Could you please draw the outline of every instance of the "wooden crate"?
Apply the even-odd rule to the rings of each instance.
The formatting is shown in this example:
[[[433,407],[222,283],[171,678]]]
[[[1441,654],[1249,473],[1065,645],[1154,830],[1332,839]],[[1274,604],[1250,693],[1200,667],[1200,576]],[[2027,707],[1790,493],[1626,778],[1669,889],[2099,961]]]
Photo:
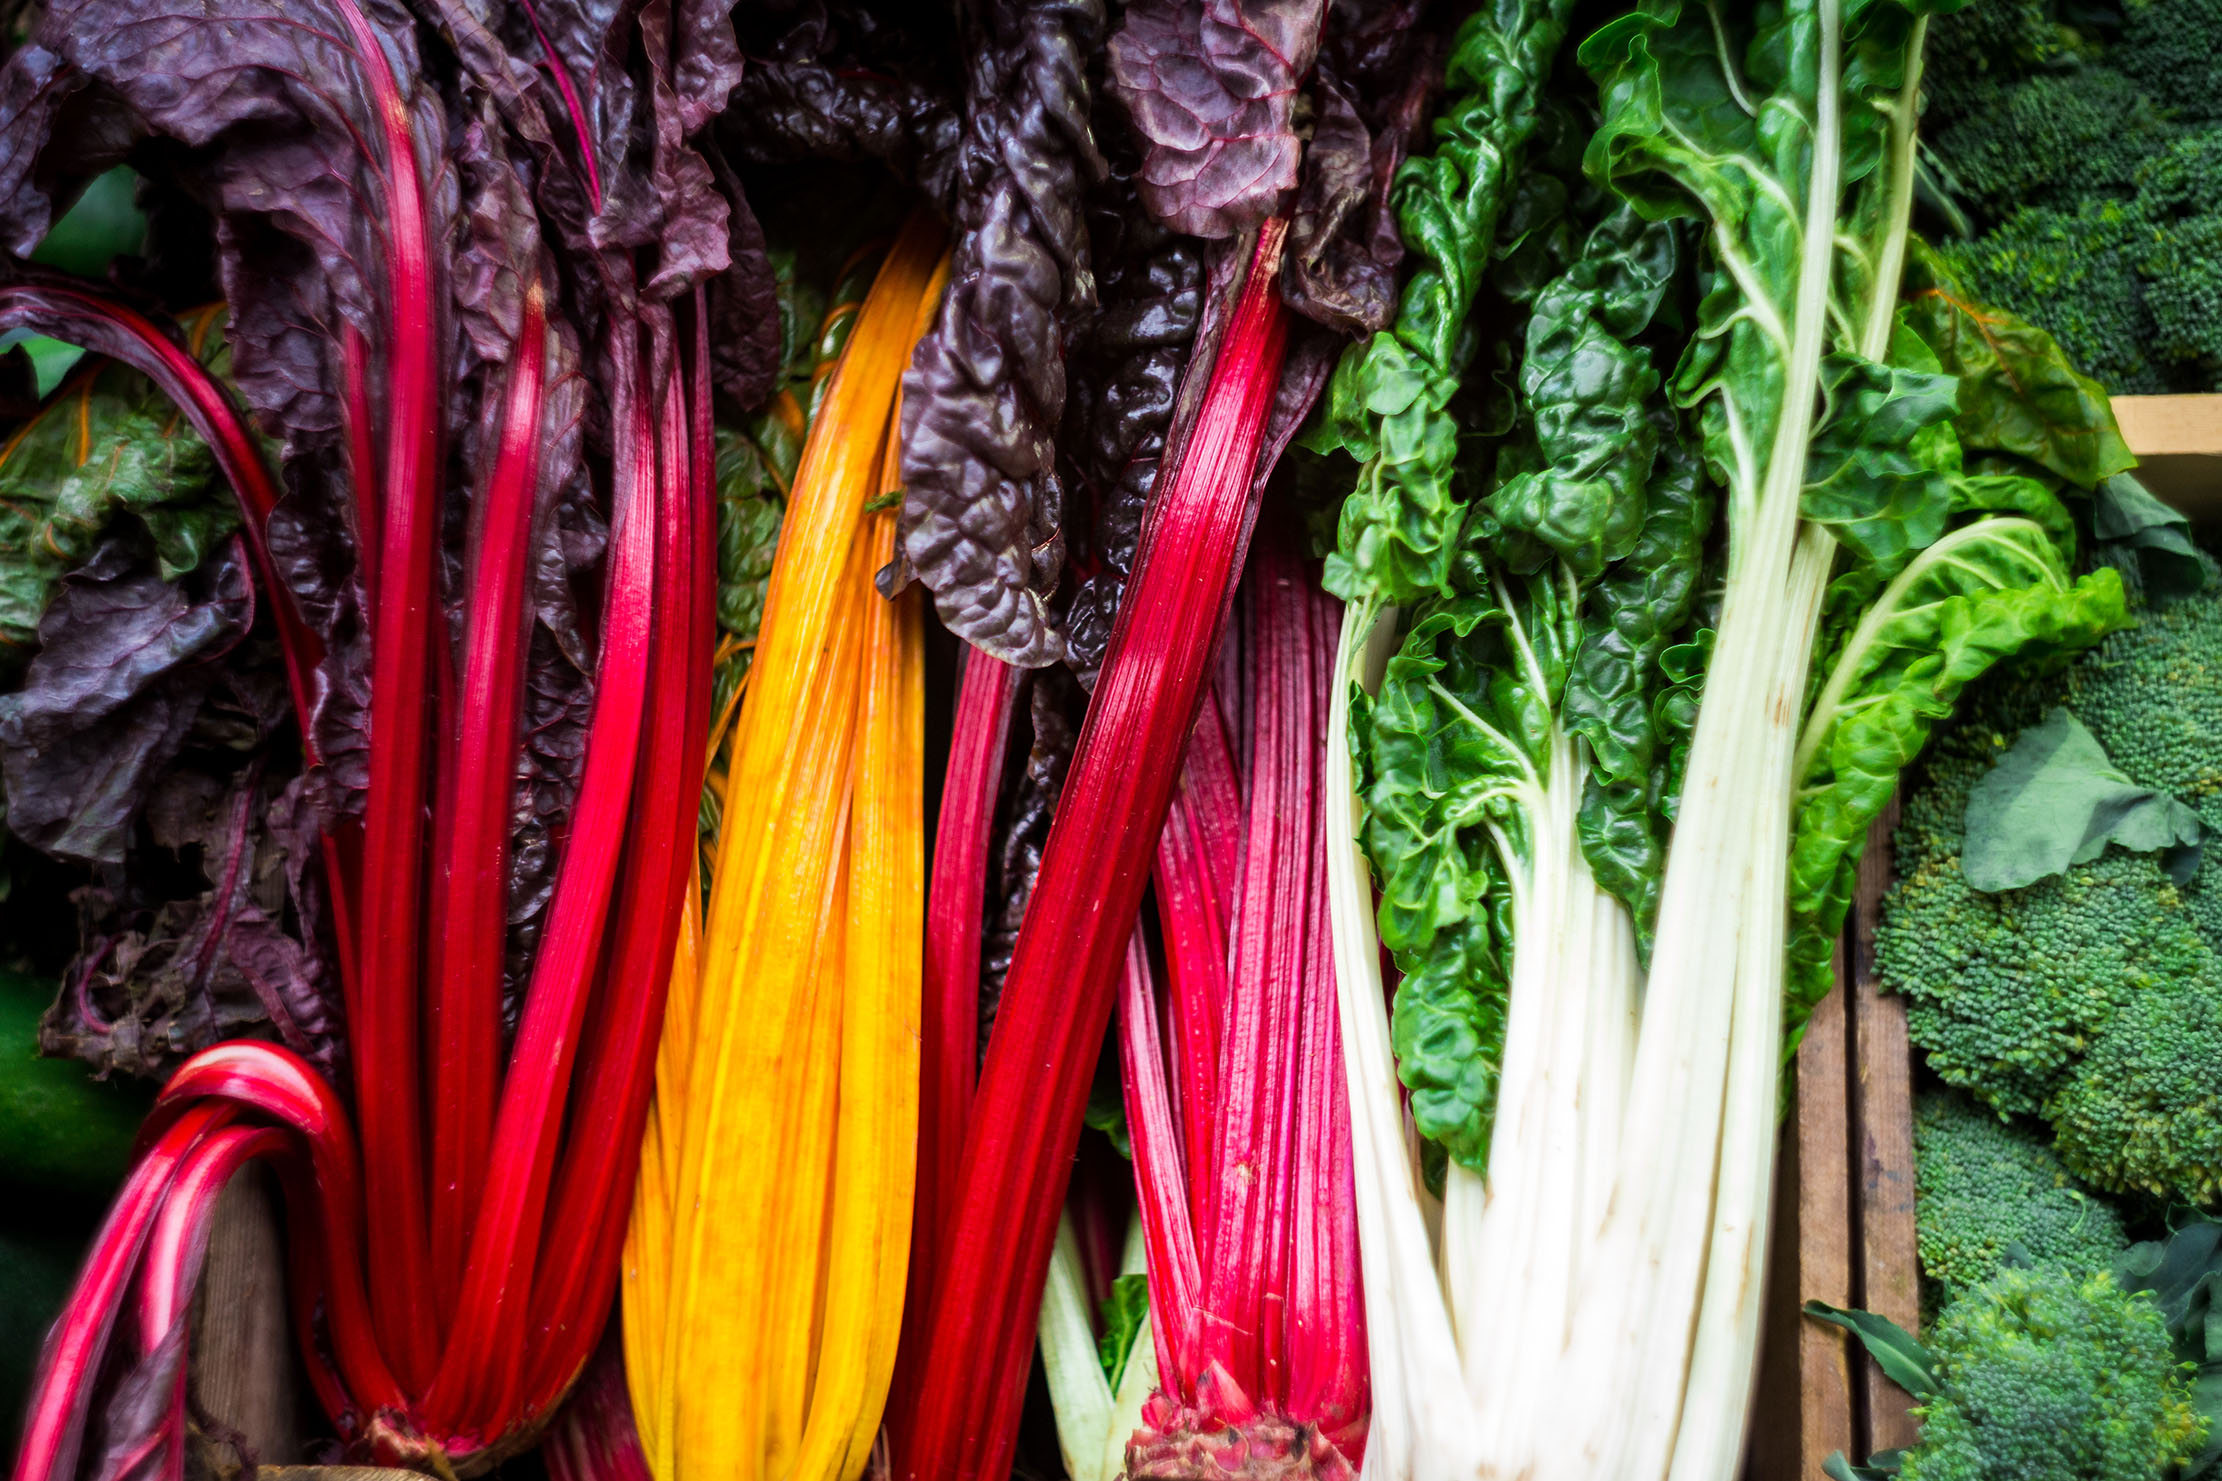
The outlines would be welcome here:
[[[1873,971],[1873,933],[1890,877],[1889,834],[1897,816],[1895,803],[1871,831],[1837,964],[1838,989],[1817,1010],[1798,1055],[1792,1105],[1779,1155],[1768,1292],[1746,1481],[1817,1481],[1831,1451],[1857,1459],[1916,1440],[1909,1400],[1840,1328],[1804,1319],[1799,1310],[1807,1299],[1875,1311],[1912,1330],[1918,1327],[1918,1259],[1915,1245],[1911,1102],[1912,1061],[1903,1001],[1878,993]],[[2222,525],[2222,395],[2114,397],[2113,406],[2147,487],[2204,526]]]

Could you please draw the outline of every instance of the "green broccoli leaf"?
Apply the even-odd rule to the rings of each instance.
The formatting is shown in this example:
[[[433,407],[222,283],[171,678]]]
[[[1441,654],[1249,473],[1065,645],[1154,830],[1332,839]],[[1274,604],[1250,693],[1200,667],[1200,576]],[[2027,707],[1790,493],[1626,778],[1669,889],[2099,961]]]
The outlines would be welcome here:
[[[2179,1481],[2206,1481],[2222,1474],[2222,1220],[2197,1216],[2165,1240],[2140,1243],[2127,1250],[2115,1264],[2114,1279],[2126,1291],[2151,1293],[2167,1324],[2177,1360],[2193,1367],[2192,1405],[2209,1422],[2205,1445],[2183,1470]]]
[[[1841,1451],[1832,1452],[1822,1464],[1823,1474],[1832,1481],[1893,1481],[1899,1474],[1902,1464],[1903,1451],[1894,1449],[1874,1453],[1866,1463],[1854,1465]]]
[[[1098,1341],[1098,1352],[1110,1390],[1116,1394],[1131,1354],[1149,1316],[1147,1276],[1142,1274],[1122,1274],[1113,1280],[1108,1297],[1101,1303],[1100,1312],[1102,1331]]]
[[[2092,733],[2067,708],[2055,706],[2041,723],[2026,730],[1969,792],[1962,869],[1971,887],[1989,893],[2020,888],[2097,858],[2110,843],[2139,853],[2171,849],[2170,872],[2182,884],[2196,872],[2202,827],[2195,811],[2166,793],[2136,785],[2114,765]]]
[[[2134,476],[2123,472],[2103,480],[2094,493],[2091,525],[2102,556],[2111,564],[2124,565],[2133,560],[2145,592],[2162,599],[2195,593],[2205,586],[2206,572],[2190,536],[2188,517],[2154,497]]]
[[[2104,389],[2072,367],[2052,334],[1966,295],[1932,251],[1917,244],[1909,274],[1909,297],[1901,316],[1937,357],[1944,371],[1961,379],[1954,427],[1968,452],[2005,452],[2029,460],[2087,491],[2134,466],[2135,459],[2121,436]]]
[[[1937,1392],[1939,1384],[1932,1356],[1919,1340],[1889,1319],[1870,1312],[1840,1308],[1818,1301],[1808,1301],[1803,1306],[1804,1315],[1842,1327],[1851,1332],[1878,1364],[1887,1378],[1917,1398],[1926,1398]]]

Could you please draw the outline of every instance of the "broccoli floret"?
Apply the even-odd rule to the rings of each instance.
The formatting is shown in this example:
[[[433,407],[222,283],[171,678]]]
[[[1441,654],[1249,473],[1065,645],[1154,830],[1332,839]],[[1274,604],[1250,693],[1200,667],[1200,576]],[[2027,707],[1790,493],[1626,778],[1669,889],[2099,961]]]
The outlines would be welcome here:
[[[1940,1388],[1921,1409],[1921,1441],[1904,1455],[1901,1481],[2156,1481],[2197,1453],[2206,1426],[2191,1404],[2188,1370],[2176,1360],[2162,1314],[2147,1295],[2124,1293],[2106,1273],[2083,1276],[2055,1267],[2006,1268],[1947,1307],[1928,1337]]]
[[[2136,1191],[2208,1205],[2222,1202],[2222,984],[2211,954],[2189,990],[2165,988],[2132,993],[2046,1106],[2062,1160],[2096,1185],[2119,1191]]]
[[[1878,927],[1875,965],[1885,986],[1909,998],[1909,1033],[1937,1074],[2000,1112],[2041,1116],[2052,1125],[2057,1152],[2071,1173],[2110,1193],[2142,1192],[2205,1203],[2222,1198],[2222,835],[2208,845],[2199,875],[2182,889],[2171,883],[2159,857],[2110,848],[2099,858],[2019,890],[1984,895],[1966,884],[1959,858],[1968,792],[2022,730],[2060,703],[2080,717],[2133,782],[2177,794],[2222,833],[2222,602],[2213,561],[2204,559],[2211,587],[2203,594],[2143,610],[2140,625],[2114,635],[2063,672],[2033,681],[2020,675],[1980,687],[1933,749],[1905,803],[1896,839],[1897,878]]]
[[[1918,1099],[1914,1127],[1917,1180],[1917,1240],[1922,1272],[1935,1284],[1940,1307],[1995,1275],[2014,1249],[2033,1262],[2084,1275],[2109,1270],[2127,1245],[2120,1218],[2112,1206],[2067,1172],[2043,1135],[2020,1123],[2007,1121],[1962,1094],[1930,1091]]]
[[[2202,595],[2143,607],[2136,627],[2115,634],[2078,661],[2065,677],[2065,703],[2082,719],[2116,765],[2136,783],[2166,791],[2194,808],[2214,837],[2203,853],[2200,873],[2183,893],[2185,905],[2209,944],[2222,950],[2222,567],[2203,556],[2208,588]]]
[[[2012,84],[1980,84],[1970,112],[1932,135],[1932,147],[1949,165],[1969,205],[1985,217],[2002,217],[2021,205],[2073,205],[2090,197],[2132,195],[2140,168],[2174,139],[2179,130],[2163,118],[2133,80],[2108,66],[2083,66],[2056,73],[2041,73]]]
[[[2061,65],[2064,59],[2091,51],[2087,40],[2053,19],[2047,0],[1984,0],[1933,20],[1924,56],[1926,107],[1924,127],[1932,130],[1978,109],[1983,87],[2019,80],[2033,71]]]
[[[2212,390],[2222,379],[2222,0],[2129,0],[2126,12],[2080,11],[2089,29],[2065,24],[2062,7],[2033,0],[1987,0],[1937,22],[1927,71],[1925,145],[1937,163],[1936,187],[1972,220],[1974,234],[1941,248],[1975,294],[2051,330],[2075,362],[2117,394]]]
[[[2033,206],[2015,212],[1981,237],[1942,243],[1939,249],[1953,272],[1979,300],[2000,305],[2051,332],[2074,364],[2115,393],[2156,394],[2173,389],[2169,368],[2151,352],[2156,330],[2140,266],[2160,245],[2134,204],[2103,198],[2067,211]]]
[[[2118,44],[2109,49],[2108,59],[2129,74],[2159,105],[2185,120],[2222,120],[2222,0],[2132,0]]]

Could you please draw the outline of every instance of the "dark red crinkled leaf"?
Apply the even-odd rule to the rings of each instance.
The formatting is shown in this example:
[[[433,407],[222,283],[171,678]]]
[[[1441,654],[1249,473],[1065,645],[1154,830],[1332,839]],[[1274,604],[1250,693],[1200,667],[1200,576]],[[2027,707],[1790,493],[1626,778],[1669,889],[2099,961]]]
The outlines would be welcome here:
[[[1321,33],[1326,0],[1136,0],[1108,45],[1112,83],[1147,144],[1140,177],[1142,198],[1161,222],[1193,235],[1223,239],[1258,224],[1288,205],[1296,189],[1302,144],[1293,127],[1298,84],[1311,69]]]
[[[738,157],[771,163],[816,159],[881,161],[954,215],[953,186],[963,125],[956,80],[918,70],[956,50],[944,35],[922,35],[912,27],[932,23],[933,9],[906,4],[807,1],[797,4],[768,4],[743,17],[748,58],[743,76],[718,130]]]
[[[1097,132],[1111,170],[1088,197],[1088,222],[1098,289],[1098,310],[1078,327],[1069,346],[1071,387],[1061,448],[1068,468],[1068,504],[1089,511],[1081,559],[1090,573],[1075,589],[1067,616],[1068,661],[1086,686],[1092,687],[1109,639],[1146,507],[1170,435],[1178,393],[1203,309],[1203,261],[1197,243],[1160,225],[1139,207],[1129,135],[1114,103],[1097,100]]]
[[[275,788],[254,765],[229,781],[194,768],[168,773],[147,810],[148,833],[157,848],[197,856],[208,888],[195,899],[169,901],[152,911],[137,910],[104,886],[87,887],[77,897],[87,947],[40,1026],[41,1051],[76,1058],[97,1070],[161,1080],[192,1054],[222,1040],[247,1036],[273,1038],[331,1074],[338,1073],[342,1042],[338,987],[303,940],[313,939],[320,908],[316,870],[318,827],[296,784]]]
[[[125,542],[115,539],[63,581],[39,626],[41,647],[17,691],[0,696],[0,776],[6,784],[8,829],[53,856],[89,862],[121,863],[151,786],[177,753],[215,677],[209,662],[244,634],[252,611],[244,557],[236,547],[205,564],[186,584],[168,584]]]
[[[1394,315],[1402,241],[1389,193],[1436,78],[1431,38],[1412,31],[1422,6],[1415,0],[1341,0],[1328,18],[1312,89],[1314,123],[1293,215],[1283,291],[1290,308],[1338,332],[1364,336],[1385,328]]]
[[[730,204],[730,268],[710,281],[708,294],[711,323],[711,374],[721,410],[730,415],[755,410],[778,385],[783,369],[778,283],[761,223],[749,203],[739,180],[713,142],[703,150]]]
[[[1081,209],[1082,185],[1104,169],[1090,134],[1086,57],[1101,23],[1101,0],[1062,0],[1026,5],[999,0],[984,10],[972,36],[965,141],[960,154],[955,244],[949,283],[933,328],[920,342],[904,379],[902,555],[934,596],[943,623],[975,646],[1019,667],[1042,667],[1061,660],[1065,643],[1049,602],[1063,566],[1063,495],[1055,467],[1056,437],[1067,397],[1060,320],[1094,303],[1094,285]]]

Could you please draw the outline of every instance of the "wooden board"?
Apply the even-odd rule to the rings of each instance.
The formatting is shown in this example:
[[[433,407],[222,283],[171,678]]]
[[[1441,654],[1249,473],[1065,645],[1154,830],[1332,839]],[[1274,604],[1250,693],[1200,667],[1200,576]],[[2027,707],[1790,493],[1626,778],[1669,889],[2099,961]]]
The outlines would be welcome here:
[[[2157,494],[2202,523],[2222,518],[2222,394],[2163,396],[2118,396],[2111,403],[2126,441],[2140,459],[2139,477]]]
[[[1805,1319],[1800,1308],[1809,1300],[1873,1310],[1913,1327],[1918,1317],[1918,1269],[1914,1246],[1910,1052],[1901,1002],[1877,993],[1872,966],[1874,927],[1889,880],[1889,837],[1895,806],[1871,829],[1836,966],[1837,986],[1815,1011],[1798,1050],[1790,1116],[1778,1178],[1778,1210],[1795,1209],[1794,1229],[1782,1230],[1770,1283],[1746,1481],[1816,1481],[1832,1452],[1861,1460],[1875,1450],[1909,1444],[1915,1436],[1906,1398],[1839,1328]]]
[[[195,1308],[189,1374],[197,1410],[212,1423],[195,1427],[197,1456],[207,1473],[223,1478],[241,1471],[238,1444],[245,1444],[267,1477],[301,1456],[300,1415],[286,1299],[284,1261],[275,1181],[261,1165],[251,1163],[219,1194]]]
[[[1849,1110],[1856,1163],[1852,1170],[1858,1213],[1855,1225],[1860,1245],[1855,1304],[1915,1331],[1919,1326],[1918,1261],[1915,1230],[1915,1174],[1912,1140],[1912,1070],[1903,999],[1879,993],[1873,965],[1875,931],[1891,868],[1889,837],[1899,814],[1895,800],[1872,827],[1861,863],[1849,930],[1853,1074]],[[1858,1457],[1915,1443],[1919,1430],[1909,1413],[1912,1401],[1865,1353],[1860,1354],[1865,1420]]]

